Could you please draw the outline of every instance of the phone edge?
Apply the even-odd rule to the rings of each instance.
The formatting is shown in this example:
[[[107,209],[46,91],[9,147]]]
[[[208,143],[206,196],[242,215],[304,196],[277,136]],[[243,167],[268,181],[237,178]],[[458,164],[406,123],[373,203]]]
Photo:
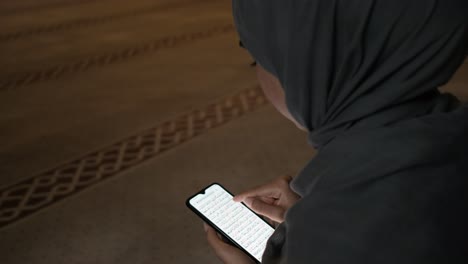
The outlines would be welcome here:
[[[232,244],[245,253],[256,263],[260,264],[262,262],[260,262],[252,255],[246,250],[242,247],[230,237],[223,231],[202,214],[195,208],[191,205],[189,201],[196,196],[204,191],[210,187],[214,185],[218,185],[219,186],[228,193],[233,196],[234,196],[231,192],[227,190],[224,186],[216,182],[213,182],[194,194],[188,198],[187,198],[185,203],[188,208],[205,222],[213,228],[225,238],[231,242]],[[261,218],[264,222],[274,229],[276,229],[274,227],[257,214],[253,211],[246,205],[243,202],[244,206],[245,206],[256,215]]]

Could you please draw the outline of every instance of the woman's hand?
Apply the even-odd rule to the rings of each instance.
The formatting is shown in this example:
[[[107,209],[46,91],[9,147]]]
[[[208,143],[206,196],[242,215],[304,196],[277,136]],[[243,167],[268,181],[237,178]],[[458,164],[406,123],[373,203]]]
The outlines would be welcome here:
[[[289,184],[292,179],[292,176],[282,176],[266,184],[244,192],[234,197],[234,201],[239,202],[243,202],[250,208],[258,214],[262,215],[278,223],[283,223],[285,212],[301,198],[298,195],[290,189]]]
[[[204,228],[206,232],[208,242],[213,249],[218,258],[225,264],[254,264],[254,261],[252,259],[239,249],[224,242],[221,239],[213,228],[204,223]]]
[[[289,188],[289,183],[293,178],[290,176],[284,176],[276,179],[271,182],[244,192],[234,197],[234,201],[243,202],[255,212],[268,218],[276,222],[280,223],[284,221],[284,213],[301,198]],[[207,234],[207,240],[217,256],[224,264],[250,264],[255,262],[252,259],[239,249],[226,243],[220,238],[215,230],[206,224],[203,225]]]

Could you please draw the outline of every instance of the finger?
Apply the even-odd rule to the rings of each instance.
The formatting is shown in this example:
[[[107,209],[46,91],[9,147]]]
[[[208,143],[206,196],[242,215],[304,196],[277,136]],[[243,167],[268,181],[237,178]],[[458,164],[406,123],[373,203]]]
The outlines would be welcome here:
[[[237,195],[233,198],[234,201],[239,202],[244,200],[248,197],[269,197],[277,199],[280,197],[282,188],[289,188],[289,183],[292,181],[293,177],[289,175],[284,175],[286,176],[281,176],[270,182],[266,184],[258,186],[254,188],[241,193]]]
[[[259,199],[265,203],[269,204],[273,204],[271,205],[275,204],[276,200],[277,202],[277,199],[269,197],[257,197],[255,198]]]
[[[283,222],[284,216],[284,212],[286,211],[280,207],[269,204],[266,203],[259,199],[253,198],[248,198],[244,201],[246,205],[258,214],[265,216],[276,222]]]
[[[204,224],[205,231],[207,235],[207,239],[210,245],[216,252],[220,252],[226,250],[226,248],[230,248],[231,246],[222,241],[215,229],[214,229],[206,224]]]
[[[274,185],[274,182],[268,184],[259,186],[241,193],[237,195],[233,198],[235,202],[240,202],[245,200],[246,198],[251,197],[264,197],[279,198],[280,192],[278,188]]]
[[[229,259],[229,255],[231,255],[233,251],[239,250],[227,244],[220,239],[215,229],[205,224],[205,228],[207,235],[207,240],[209,244],[213,249],[216,255],[222,260],[224,260]]]

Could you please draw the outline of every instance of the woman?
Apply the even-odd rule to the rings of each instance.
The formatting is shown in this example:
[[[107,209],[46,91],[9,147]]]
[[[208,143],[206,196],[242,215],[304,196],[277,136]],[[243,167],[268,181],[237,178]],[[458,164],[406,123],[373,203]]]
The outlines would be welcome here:
[[[258,76],[265,93],[280,112],[310,134],[309,141],[319,152],[293,180],[286,177],[239,195],[234,200],[244,201],[256,211],[281,223],[268,243],[262,263],[311,263],[315,264],[358,263],[468,263],[468,107],[449,94],[441,94],[437,88],[447,83],[466,57],[468,45],[468,0],[233,0],[235,21],[242,43],[258,63]],[[213,229],[206,227],[208,240],[218,256],[226,263],[250,263],[249,259],[238,250],[221,241]]]

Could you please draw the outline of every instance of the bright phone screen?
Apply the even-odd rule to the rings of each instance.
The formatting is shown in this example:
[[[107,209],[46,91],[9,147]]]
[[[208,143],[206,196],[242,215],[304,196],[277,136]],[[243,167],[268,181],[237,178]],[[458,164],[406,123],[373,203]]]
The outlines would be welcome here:
[[[237,203],[232,200],[233,196],[222,188],[219,184],[214,184],[207,188],[204,194],[199,194],[189,200],[190,204],[239,245],[248,252],[260,262],[268,240],[275,230],[262,219],[241,203]]]

